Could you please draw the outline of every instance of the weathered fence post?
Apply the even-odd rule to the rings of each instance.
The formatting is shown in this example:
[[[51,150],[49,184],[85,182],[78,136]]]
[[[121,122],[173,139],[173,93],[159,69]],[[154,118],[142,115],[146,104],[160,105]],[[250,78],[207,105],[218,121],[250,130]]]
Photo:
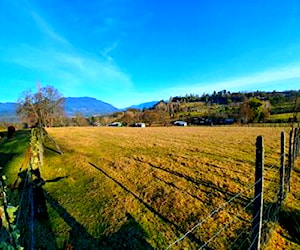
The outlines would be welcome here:
[[[280,169],[280,187],[278,201],[279,201],[279,205],[281,206],[283,201],[285,197],[285,134],[282,130],[281,135],[281,153],[280,162],[281,160]]]
[[[299,156],[300,152],[299,148],[300,140],[300,129],[298,126],[298,145],[297,143],[298,147],[297,152],[297,156]]]
[[[288,162],[287,179],[287,187],[289,193],[290,191],[290,183],[291,171],[293,163],[293,145],[292,141],[293,137],[293,128],[290,132],[289,139],[289,145]]]
[[[294,165],[294,160],[295,162],[297,155],[296,157],[297,153],[297,128],[295,128],[294,131],[293,147],[293,167]]]
[[[294,134],[294,160],[296,160],[299,155],[299,128],[296,128]]]
[[[262,223],[263,211],[263,179],[264,157],[264,153],[263,138],[262,136],[258,136],[256,142],[256,163],[255,180],[254,205],[253,218],[252,232],[251,239],[252,237],[252,242],[250,248],[252,250],[257,249],[255,250],[260,250],[261,236]]]

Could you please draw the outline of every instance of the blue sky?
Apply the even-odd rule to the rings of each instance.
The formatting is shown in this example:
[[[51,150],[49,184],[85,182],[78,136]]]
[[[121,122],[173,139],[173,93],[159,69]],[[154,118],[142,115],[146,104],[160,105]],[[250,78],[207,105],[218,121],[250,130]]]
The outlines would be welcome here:
[[[53,0],[0,0],[0,84],[0,102],[16,101],[24,90],[31,89],[35,91],[37,80],[42,86],[51,85],[58,89],[65,97],[90,96],[107,102],[119,108],[154,100],[167,99],[171,96],[208,93],[225,89],[230,91],[279,90],[300,89],[300,0],[230,0],[226,1],[222,0],[111,0],[91,1],[75,0],[71,1]]]

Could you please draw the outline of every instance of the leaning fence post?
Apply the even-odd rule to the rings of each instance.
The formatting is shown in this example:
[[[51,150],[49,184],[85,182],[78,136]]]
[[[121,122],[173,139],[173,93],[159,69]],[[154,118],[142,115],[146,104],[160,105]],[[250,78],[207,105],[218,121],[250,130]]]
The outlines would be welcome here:
[[[253,214],[254,220],[253,218],[252,233],[252,242],[250,248],[252,250],[256,249],[258,250],[260,249],[261,237],[262,222],[263,210],[263,179],[264,157],[264,153],[263,138],[262,136],[258,136],[256,142],[256,162],[255,179],[255,183],[254,188],[255,186],[254,199],[254,209]]]
[[[278,201],[279,201],[279,205],[281,206],[283,201],[285,197],[285,134],[282,130],[281,135],[281,153],[280,162],[281,160],[280,169],[280,187]]]

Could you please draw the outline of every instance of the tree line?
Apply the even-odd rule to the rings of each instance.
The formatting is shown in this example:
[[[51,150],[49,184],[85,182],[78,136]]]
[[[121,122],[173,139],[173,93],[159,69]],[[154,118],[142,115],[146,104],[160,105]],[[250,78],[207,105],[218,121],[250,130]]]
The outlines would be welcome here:
[[[36,126],[87,126],[91,125],[95,126],[106,125],[112,122],[120,122],[126,126],[132,126],[133,124],[142,122],[150,126],[166,126],[171,124],[176,120],[183,120],[193,125],[197,125],[241,123],[244,124],[256,122],[266,122],[271,114],[293,112],[293,122],[297,122],[300,105],[300,91],[270,92],[265,92],[259,91],[246,93],[240,92],[234,93],[224,90],[210,94],[203,93],[201,96],[194,94],[183,96],[170,97],[168,101],[162,100],[150,108],[141,110],[137,109],[129,109],[104,116],[98,116],[86,117],[82,114],[78,113],[73,117],[66,117],[64,110],[64,99],[61,93],[52,86],[40,88],[35,94],[30,91],[24,92],[18,102],[17,113],[23,123],[31,127]]]

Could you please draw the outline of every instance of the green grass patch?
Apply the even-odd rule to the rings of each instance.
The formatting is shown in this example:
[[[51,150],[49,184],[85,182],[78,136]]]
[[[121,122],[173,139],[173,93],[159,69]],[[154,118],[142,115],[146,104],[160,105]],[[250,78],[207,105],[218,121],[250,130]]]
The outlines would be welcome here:
[[[285,113],[289,113],[293,111],[295,107],[295,104],[290,102],[286,102],[283,104],[281,104],[277,106],[276,105],[272,106],[271,110],[271,114],[278,114]]]
[[[288,120],[289,118],[293,118],[295,114],[293,113],[283,113],[279,114],[274,114],[269,116],[268,119],[269,120]],[[300,120],[300,112],[297,116],[297,119]]]
[[[19,130],[21,131],[16,131],[15,136],[12,138],[8,138],[5,136],[4,138],[0,139],[0,166],[2,167],[4,175],[8,178],[7,182],[10,183],[16,178],[18,172],[20,167],[21,167],[24,160],[26,151],[29,145],[30,135],[30,131],[28,130]]]

